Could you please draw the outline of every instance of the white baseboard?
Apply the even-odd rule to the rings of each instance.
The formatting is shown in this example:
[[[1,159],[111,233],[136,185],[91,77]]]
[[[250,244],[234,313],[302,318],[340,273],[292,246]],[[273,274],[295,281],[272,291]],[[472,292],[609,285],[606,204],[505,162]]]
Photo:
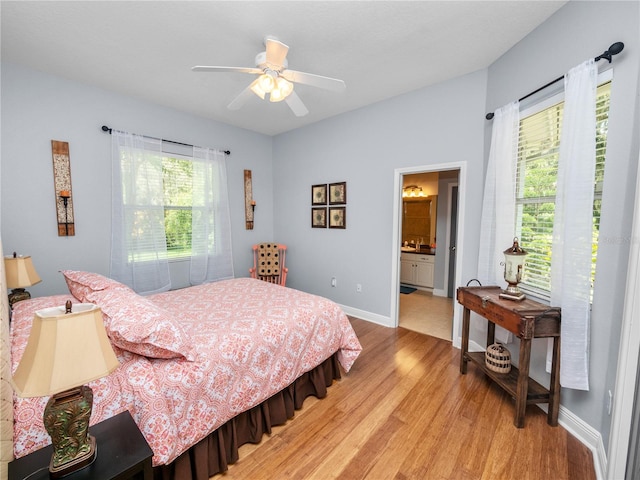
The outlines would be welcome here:
[[[443,289],[433,289],[433,294],[434,296],[445,297],[447,296],[447,291]]]
[[[365,320],[369,321],[376,324],[388,327],[395,327],[391,323],[391,317],[381,315],[366,311],[343,305],[340,305],[343,311],[348,315],[356,317]]]
[[[608,465],[607,452],[605,448],[602,440],[602,436],[598,433],[598,441],[596,451],[592,449],[592,454],[594,458],[594,467],[597,480],[604,480],[606,477],[608,469]]]

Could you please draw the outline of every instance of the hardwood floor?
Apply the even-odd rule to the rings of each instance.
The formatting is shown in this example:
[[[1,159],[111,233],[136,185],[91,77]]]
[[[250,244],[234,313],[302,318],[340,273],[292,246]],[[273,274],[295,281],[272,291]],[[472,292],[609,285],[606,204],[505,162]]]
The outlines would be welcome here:
[[[429,480],[454,479],[596,479],[591,452],[563,428],[547,426],[545,413],[535,406],[528,406],[525,427],[519,430],[513,426],[514,402],[470,364],[467,375],[459,374],[459,350],[452,347],[450,342],[401,328],[391,329],[353,318],[352,323],[364,349],[351,371],[331,386],[325,399],[307,398],[303,408],[286,424],[276,428],[257,445],[245,445],[240,450],[240,460],[214,479],[369,479]]]

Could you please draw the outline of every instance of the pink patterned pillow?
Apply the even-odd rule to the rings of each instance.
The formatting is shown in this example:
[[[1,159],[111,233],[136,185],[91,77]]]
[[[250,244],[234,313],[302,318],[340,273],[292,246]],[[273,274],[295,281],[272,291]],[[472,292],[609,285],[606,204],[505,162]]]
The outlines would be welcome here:
[[[70,292],[73,296],[81,302],[87,302],[87,296],[92,292],[105,290],[109,288],[117,288],[132,291],[129,287],[117,281],[96,273],[80,271],[64,270],[62,272]]]
[[[129,289],[106,288],[88,293],[85,301],[98,305],[102,310],[106,330],[113,344],[125,350],[148,357],[165,359],[182,357],[190,361],[195,360],[196,355],[191,338],[182,327],[178,319],[174,319],[170,313]]]

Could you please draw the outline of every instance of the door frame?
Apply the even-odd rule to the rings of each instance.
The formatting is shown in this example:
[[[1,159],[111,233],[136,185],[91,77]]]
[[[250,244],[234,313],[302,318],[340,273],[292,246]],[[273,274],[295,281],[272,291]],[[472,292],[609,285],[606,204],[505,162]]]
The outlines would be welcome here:
[[[640,246],[637,241],[631,243],[630,247],[619,352],[616,374],[616,378],[608,453],[603,462],[607,466],[606,479],[611,480],[624,478],[627,467],[634,408],[637,408],[636,395],[640,345],[640,324],[637,320],[640,316],[640,303],[637,299],[640,295]],[[638,238],[640,234],[640,172],[636,181],[636,193],[631,238]],[[633,432],[636,437],[638,432]]]
[[[392,239],[391,243],[392,249],[391,280],[391,326],[397,328],[399,320],[399,270],[401,249],[402,205],[402,182],[404,174],[427,173],[433,173],[443,171],[458,170],[458,225],[456,237],[457,253],[457,266],[455,276],[455,285],[461,285],[462,279],[462,260],[464,256],[465,195],[466,185],[467,161],[454,162],[398,168],[394,170],[394,194]],[[454,301],[452,346],[460,349],[461,343],[460,330],[462,315],[462,307]]]

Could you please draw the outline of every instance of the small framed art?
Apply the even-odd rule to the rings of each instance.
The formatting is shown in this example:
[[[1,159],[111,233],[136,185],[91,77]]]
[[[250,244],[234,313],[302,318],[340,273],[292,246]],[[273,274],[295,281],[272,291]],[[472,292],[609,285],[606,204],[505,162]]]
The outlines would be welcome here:
[[[321,184],[319,185],[314,185],[311,187],[312,199],[312,205],[327,205],[327,184]]]
[[[329,228],[346,229],[346,207],[329,207],[329,213],[328,211],[329,221]]]
[[[311,217],[311,224],[312,228],[327,228],[327,207],[312,207],[311,212],[312,216]]]
[[[346,182],[340,182],[336,183],[329,184],[329,204],[332,205],[347,204],[346,193]]]

